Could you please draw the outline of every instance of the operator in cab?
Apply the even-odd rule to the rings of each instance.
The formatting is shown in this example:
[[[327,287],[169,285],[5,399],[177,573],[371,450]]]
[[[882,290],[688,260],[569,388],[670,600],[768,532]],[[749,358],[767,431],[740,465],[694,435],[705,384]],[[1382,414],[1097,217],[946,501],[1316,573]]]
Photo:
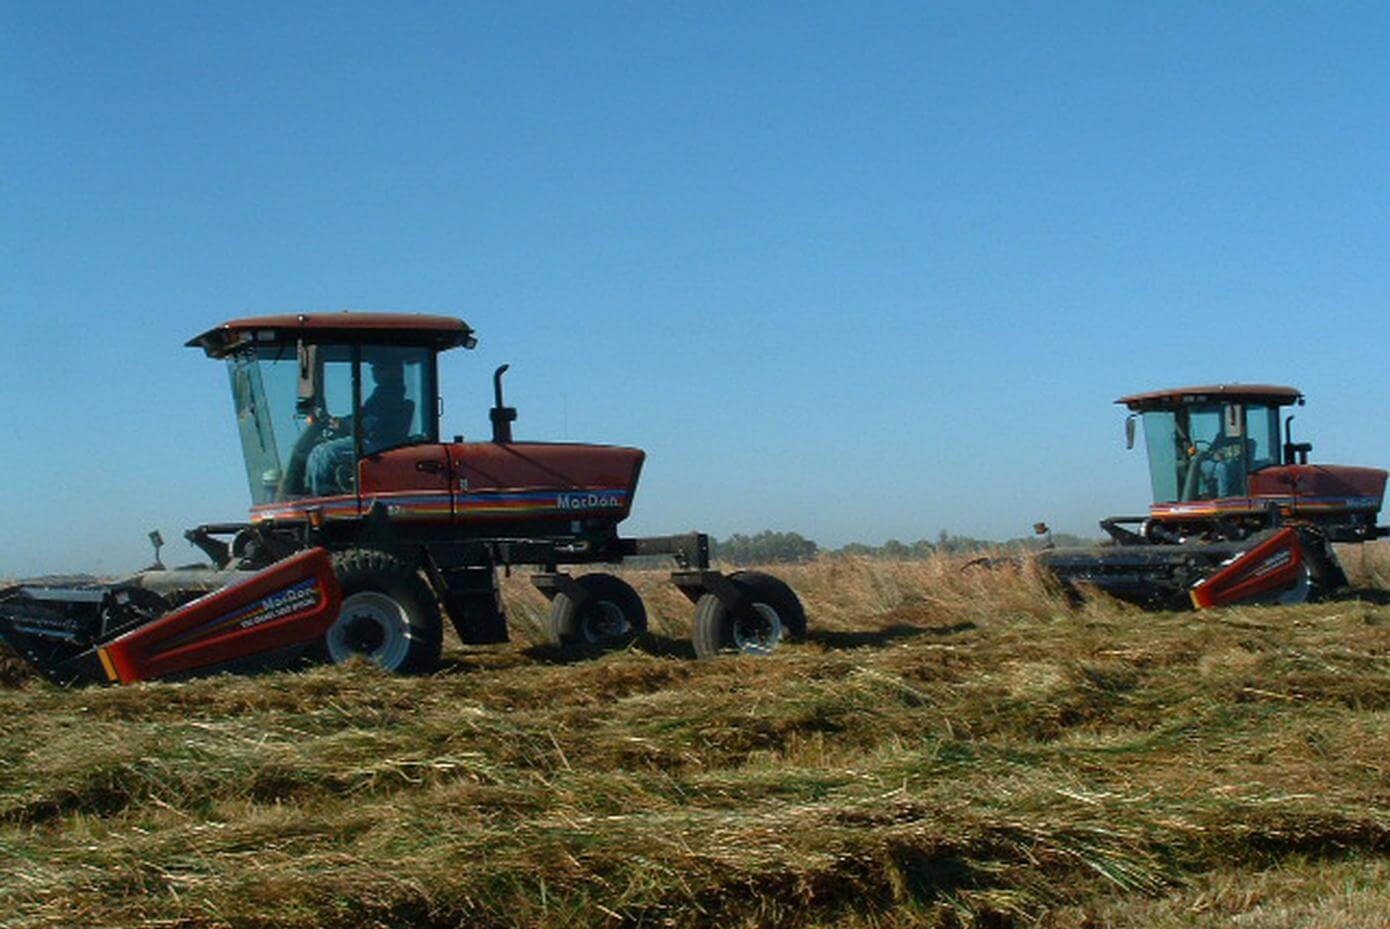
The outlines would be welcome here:
[[[395,358],[371,361],[370,370],[375,386],[360,408],[364,452],[369,453],[404,444],[408,439],[414,415],[414,403],[407,398],[403,363]],[[308,490],[312,496],[325,496],[349,492],[354,485],[354,471],[356,464],[355,441],[350,428],[347,435],[325,441],[314,447],[307,461]]]

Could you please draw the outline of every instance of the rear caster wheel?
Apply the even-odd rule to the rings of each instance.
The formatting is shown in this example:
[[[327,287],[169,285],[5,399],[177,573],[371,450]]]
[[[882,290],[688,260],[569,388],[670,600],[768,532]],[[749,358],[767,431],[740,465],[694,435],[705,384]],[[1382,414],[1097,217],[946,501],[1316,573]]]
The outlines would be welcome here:
[[[581,609],[572,598],[561,591],[552,600],[548,631],[551,643],[563,646],[584,646],[597,649],[614,650],[629,647],[647,628],[647,615],[641,598],[629,584],[614,575],[597,573],[580,576],[574,580],[589,594]]]
[[[805,638],[807,630],[807,620],[803,605],[789,585],[775,576],[761,572],[744,570],[733,573],[730,579],[746,588],[756,601],[768,604],[777,612],[783,629],[783,638],[790,641],[800,641]]]
[[[772,653],[782,641],[798,639],[806,633],[806,619],[799,600],[786,584],[771,576],[757,572],[739,572],[728,578],[749,597],[751,608],[745,616],[735,616],[719,598],[711,593],[704,594],[697,603],[692,640],[697,657],[704,658],[727,652],[755,655],[764,655]]]

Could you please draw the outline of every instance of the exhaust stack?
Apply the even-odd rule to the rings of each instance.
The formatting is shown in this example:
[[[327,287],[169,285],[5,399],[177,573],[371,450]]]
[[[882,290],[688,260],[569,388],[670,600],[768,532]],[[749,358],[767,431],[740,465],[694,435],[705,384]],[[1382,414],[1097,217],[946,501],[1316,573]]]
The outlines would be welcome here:
[[[502,378],[509,369],[509,364],[503,364],[494,371],[494,384],[495,404],[490,413],[493,432],[493,443],[508,444],[513,441],[511,425],[518,417],[517,409],[504,406]]]

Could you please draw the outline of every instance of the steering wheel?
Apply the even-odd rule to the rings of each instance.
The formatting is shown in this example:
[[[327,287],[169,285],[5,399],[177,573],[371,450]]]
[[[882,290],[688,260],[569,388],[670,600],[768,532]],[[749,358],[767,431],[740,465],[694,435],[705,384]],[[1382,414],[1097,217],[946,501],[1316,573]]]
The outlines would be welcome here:
[[[332,417],[325,414],[322,419],[315,415],[315,423],[321,423],[318,442],[322,442],[350,435],[350,430],[346,428],[344,418]]]
[[[1198,498],[1199,485],[1203,477],[1201,473],[1202,466],[1210,462],[1220,463],[1238,458],[1242,450],[1242,443],[1240,439],[1223,436],[1213,440],[1191,440],[1189,447],[1197,452],[1190,456],[1181,498],[1184,503]],[[1208,480],[1215,484],[1215,477],[1208,476]]]
[[[295,441],[285,465],[283,474],[277,490],[277,499],[284,500],[291,497],[304,495],[307,491],[307,461],[311,450],[324,440],[324,433],[327,424],[312,416],[309,424]]]

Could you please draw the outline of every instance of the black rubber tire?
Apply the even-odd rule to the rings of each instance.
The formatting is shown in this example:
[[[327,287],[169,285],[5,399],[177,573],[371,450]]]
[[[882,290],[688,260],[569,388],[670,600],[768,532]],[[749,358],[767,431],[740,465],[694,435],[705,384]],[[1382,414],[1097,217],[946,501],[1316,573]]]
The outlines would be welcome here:
[[[756,601],[768,603],[777,611],[782,622],[784,639],[795,642],[805,640],[808,625],[804,607],[792,588],[782,580],[772,575],[756,571],[744,570],[731,574],[730,579],[746,588]]]
[[[1304,549],[1305,562],[1308,568],[1311,588],[1309,598],[1310,603],[1330,598],[1336,592],[1350,587],[1350,581],[1338,559],[1335,550],[1324,536],[1310,532],[1300,533],[1300,542]]]
[[[436,598],[415,567],[395,555],[372,549],[353,549],[334,554],[333,565],[342,591],[344,609],[315,651],[322,657],[335,664],[359,656],[391,672],[402,675],[428,673],[438,666],[442,645],[442,618]],[[354,618],[360,623],[374,623],[385,644],[396,646],[370,652],[366,649],[344,651],[343,640],[347,633],[341,623],[352,622]],[[369,609],[357,617],[349,617],[355,595],[365,595],[358,602],[388,607],[385,616],[392,628],[382,627],[382,611]],[[399,609],[391,613],[389,604],[393,604]]]
[[[712,594],[706,593],[698,599],[692,631],[692,643],[697,658],[709,658],[725,652],[733,651],[735,647],[733,632],[732,616],[719,599]]]
[[[591,573],[574,579],[590,595],[582,611],[577,608],[574,600],[562,592],[557,594],[551,602],[548,631],[552,644],[610,650],[627,648],[642,634],[647,631],[648,623],[645,605],[635,590],[623,580],[611,574]]]
[[[722,601],[712,593],[705,593],[697,603],[691,641],[698,658],[708,658],[723,653],[767,654],[775,650],[780,642],[804,635],[806,627],[804,612],[799,601],[786,585],[775,578],[758,572],[740,572],[728,577],[751,599],[754,610],[766,616],[775,616],[777,623],[776,635],[770,645],[765,640],[760,644],[750,635],[741,643],[738,622]]]

